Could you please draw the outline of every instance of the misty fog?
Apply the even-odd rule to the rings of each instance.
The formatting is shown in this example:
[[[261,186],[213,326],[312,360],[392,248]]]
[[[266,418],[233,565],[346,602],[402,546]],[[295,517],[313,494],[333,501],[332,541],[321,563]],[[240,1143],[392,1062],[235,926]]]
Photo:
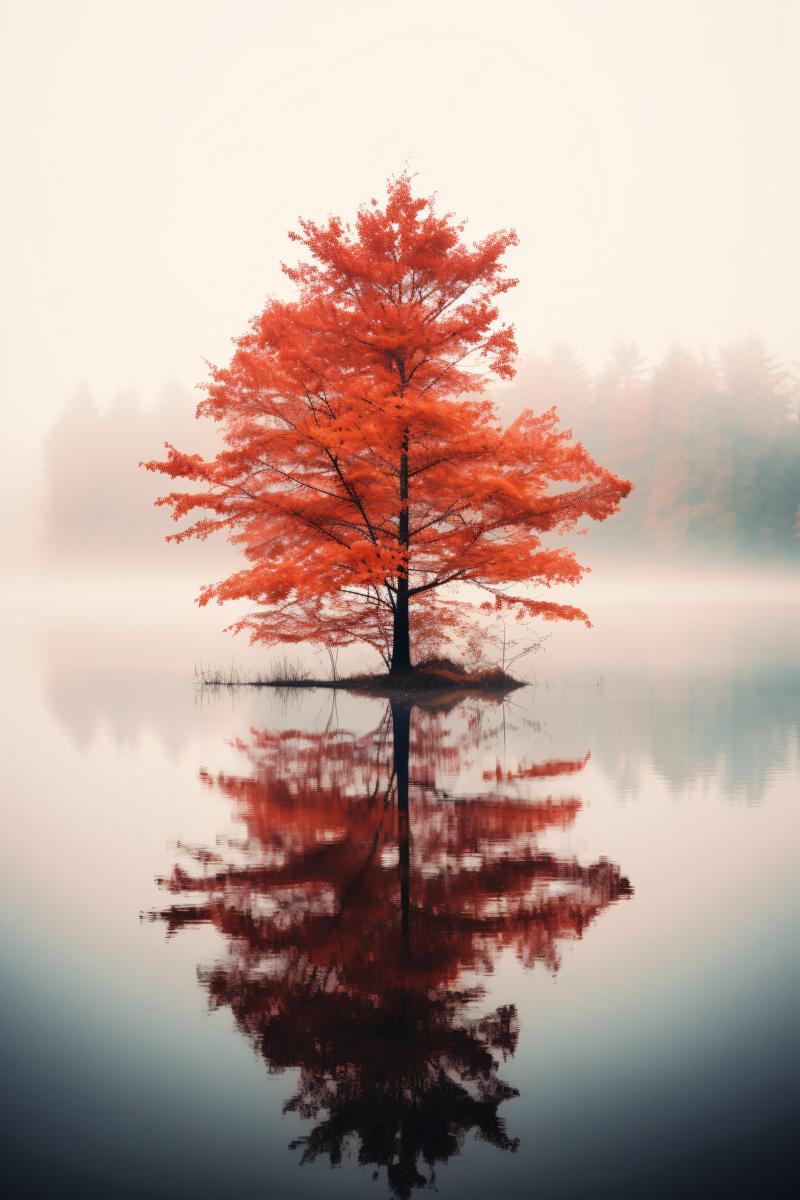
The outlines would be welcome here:
[[[538,412],[555,405],[563,423],[597,460],[635,485],[615,519],[597,526],[588,521],[585,536],[570,539],[579,558],[601,564],[604,572],[636,563],[663,574],[687,566],[763,570],[770,565],[786,568],[800,563],[800,372],[779,360],[754,336],[729,343],[710,356],[700,357],[676,346],[661,360],[650,366],[634,342],[619,342],[598,371],[591,372],[572,349],[557,346],[548,356],[523,358],[515,382],[493,392],[504,425],[529,406]],[[48,432],[44,445],[44,490],[38,500],[40,568],[70,575],[85,569],[95,578],[103,572],[136,577],[140,587],[148,573],[199,572],[197,584],[236,561],[236,552],[217,537],[202,545],[164,546],[164,537],[177,531],[164,508],[154,508],[155,498],[170,489],[164,481],[141,470],[138,462],[160,455],[165,441],[188,453],[213,454],[221,443],[213,421],[193,418],[198,393],[173,384],[146,408],[132,394],[115,396],[101,406],[84,392],[66,405]]]
[[[441,1200],[600,1200],[789,1195],[796,1167],[800,789],[800,0],[0,0],[0,455],[5,736],[0,866],[1,1191],[9,1200],[410,1200],[433,1186]],[[302,407],[308,354],[316,373],[306,414],[262,405],[263,378],[249,362],[219,405],[224,422],[194,417],[214,365],[225,371],[235,344],[270,298],[294,298],[283,268],[304,252],[288,237],[300,220],[352,219],[391,180],[405,177],[436,211],[464,221],[455,273],[439,253],[427,294],[387,211],[380,244],[404,266],[357,255],[340,310],[360,320],[353,298],[365,276],[386,329],[405,297],[435,398],[465,262],[489,289],[472,313],[473,347],[495,300],[521,354],[512,381],[508,330],[480,345],[504,382],[490,386],[500,421],[553,408],[593,459],[577,499],[527,487],[527,478],[552,480],[553,493],[586,458],[524,431],[463,441],[463,411],[432,429],[456,440],[409,469],[409,428],[398,418],[389,462],[381,444],[388,408],[407,383],[403,344],[361,332],[332,377],[348,403],[362,347],[390,348],[347,424],[332,409],[329,442],[320,439],[329,403],[313,303],[285,357]],[[227,594],[257,598],[199,607],[201,587],[236,576],[245,557],[222,537],[166,543],[181,527],[154,501],[173,489],[201,486],[142,470],[165,446],[212,457],[225,421],[248,448],[219,466],[227,501],[264,468],[281,478],[246,535],[260,546],[259,576]],[[349,643],[362,624],[324,623],[325,587],[385,588],[384,623],[397,645],[405,596],[402,672],[370,679],[381,641]],[[269,595],[283,635],[300,579],[315,643],[252,645],[227,629]],[[337,492],[310,484],[316,507],[292,499],[299,428]],[[475,545],[509,573],[476,595],[492,599],[460,624]],[[377,533],[338,465],[343,446],[361,480],[372,470],[383,523]],[[404,487],[431,478],[437,519],[409,523]],[[409,655],[409,545],[423,545]],[[484,246],[499,229],[508,276],[494,276]],[[575,588],[569,555],[538,553],[565,544],[588,570]],[[336,509],[345,488],[371,536]],[[419,317],[442,280],[452,289],[439,309]],[[450,568],[435,553],[456,529]],[[470,535],[470,509],[485,505],[485,521]],[[448,584],[437,616],[428,588]],[[600,518],[574,531],[576,510]]]

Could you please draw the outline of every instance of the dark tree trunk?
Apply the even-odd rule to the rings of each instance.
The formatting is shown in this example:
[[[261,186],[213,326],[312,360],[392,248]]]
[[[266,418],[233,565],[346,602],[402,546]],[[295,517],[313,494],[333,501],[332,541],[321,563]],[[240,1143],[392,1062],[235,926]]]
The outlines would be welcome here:
[[[408,579],[402,576],[398,578],[393,625],[393,644],[390,671],[390,675],[403,675],[411,672],[409,617]]]
[[[410,839],[409,816],[409,770],[411,705],[398,702],[391,702],[393,733],[393,765],[397,788],[401,926],[403,945],[406,953],[410,953]]]
[[[397,785],[398,811],[407,813],[409,806],[409,770],[411,703],[393,700],[390,704],[392,717],[393,739],[393,767]]]
[[[411,946],[410,935],[410,842],[409,815],[407,811],[398,813],[399,861],[401,904],[401,929],[403,946],[406,954],[410,953]]]
[[[406,571],[400,573],[397,578],[393,627],[393,645],[390,672],[391,676],[411,673],[409,617],[409,580],[406,566]],[[410,539],[409,534],[408,490],[408,432],[404,438],[400,462],[400,485],[399,489],[400,509],[398,523],[398,537],[401,547],[408,553]]]

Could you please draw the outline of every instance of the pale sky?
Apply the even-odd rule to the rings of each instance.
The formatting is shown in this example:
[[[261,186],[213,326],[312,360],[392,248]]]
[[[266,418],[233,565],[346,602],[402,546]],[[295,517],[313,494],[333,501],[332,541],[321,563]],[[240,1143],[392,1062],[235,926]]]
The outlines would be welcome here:
[[[299,215],[350,214],[405,165],[479,236],[498,226],[513,225],[521,238],[510,264],[522,283],[504,305],[523,350],[543,351],[564,338],[592,362],[621,334],[637,338],[652,358],[677,338],[700,349],[745,332],[759,332],[779,354],[800,357],[796,288],[800,272],[798,139],[800,0],[353,0],[274,3],[269,0],[5,0],[2,5],[3,231],[2,381],[7,412],[3,470],[35,459],[37,442],[62,405],[83,385],[102,400],[130,388],[148,402],[170,377],[191,385],[205,376],[203,358],[220,361],[269,293],[287,288],[278,264],[294,252],[285,235]]]

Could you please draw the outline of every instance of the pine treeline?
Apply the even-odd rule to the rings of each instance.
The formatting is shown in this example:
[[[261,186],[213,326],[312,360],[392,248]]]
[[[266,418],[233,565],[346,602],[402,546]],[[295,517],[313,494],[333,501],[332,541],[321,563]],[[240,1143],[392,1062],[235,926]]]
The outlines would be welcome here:
[[[635,343],[619,342],[602,370],[592,375],[567,348],[523,361],[512,386],[497,395],[506,424],[526,406],[540,412],[555,404],[563,421],[599,462],[636,485],[616,519],[591,528],[588,537],[594,556],[636,554],[670,559],[699,553],[726,558],[792,559],[800,555],[800,375],[778,361],[757,338],[746,338],[728,345],[710,359],[676,348],[654,367],[647,367]],[[43,540],[48,557],[73,562],[96,557],[171,563],[163,545],[164,521],[152,504],[160,485],[138,469],[139,459],[157,451],[164,438],[203,443],[202,423],[194,421],[195,398],[193,392],[172,386],[150,410],[128,397],[119,397],[102,411],[86,396],[75,398],[55,423],[46,446]]]
[[[743,558],[787,558],[800,554],[797,537],[800,499],[800,377],[779,363],[756,337],[748,337],[728,344],[712,360],[676,347],[650,369],[635,343],[622,341],[615,346],[603,369],[593,376],[567,348],[556,348],[549,356],[526,360],[507,396],[503,414],[507,420],[524,404],[537,410],[555,403],[563,421],[589,450],[612,471],[632,480],[636,488],[615,520],[588,533],[595,553],[621,555],[627,552],[672,558],[697,554]]]

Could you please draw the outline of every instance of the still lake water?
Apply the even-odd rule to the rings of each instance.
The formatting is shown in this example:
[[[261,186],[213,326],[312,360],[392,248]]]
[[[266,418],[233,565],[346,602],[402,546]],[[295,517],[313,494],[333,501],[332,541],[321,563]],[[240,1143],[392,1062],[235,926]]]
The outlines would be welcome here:
[[[596,601],[594,630],[558,630],[526,670],[535,682],[498,703],[466,698],[442,710],[397,708],[348,694],[196,693],[191,670],[198,658],[230,661],[218,611],[182,621],[177,603],[145,612],[130,603],[95,612],[8,600],[5,647],[2,902],[3,1197],[233,1198],[407,1197],[434,1186],[442,1197],[526,1197],[781,1196],[793,1193],[798,1085],[798,865],[800,773],[800,626],[796,597],[669,603],[663,596]]]

